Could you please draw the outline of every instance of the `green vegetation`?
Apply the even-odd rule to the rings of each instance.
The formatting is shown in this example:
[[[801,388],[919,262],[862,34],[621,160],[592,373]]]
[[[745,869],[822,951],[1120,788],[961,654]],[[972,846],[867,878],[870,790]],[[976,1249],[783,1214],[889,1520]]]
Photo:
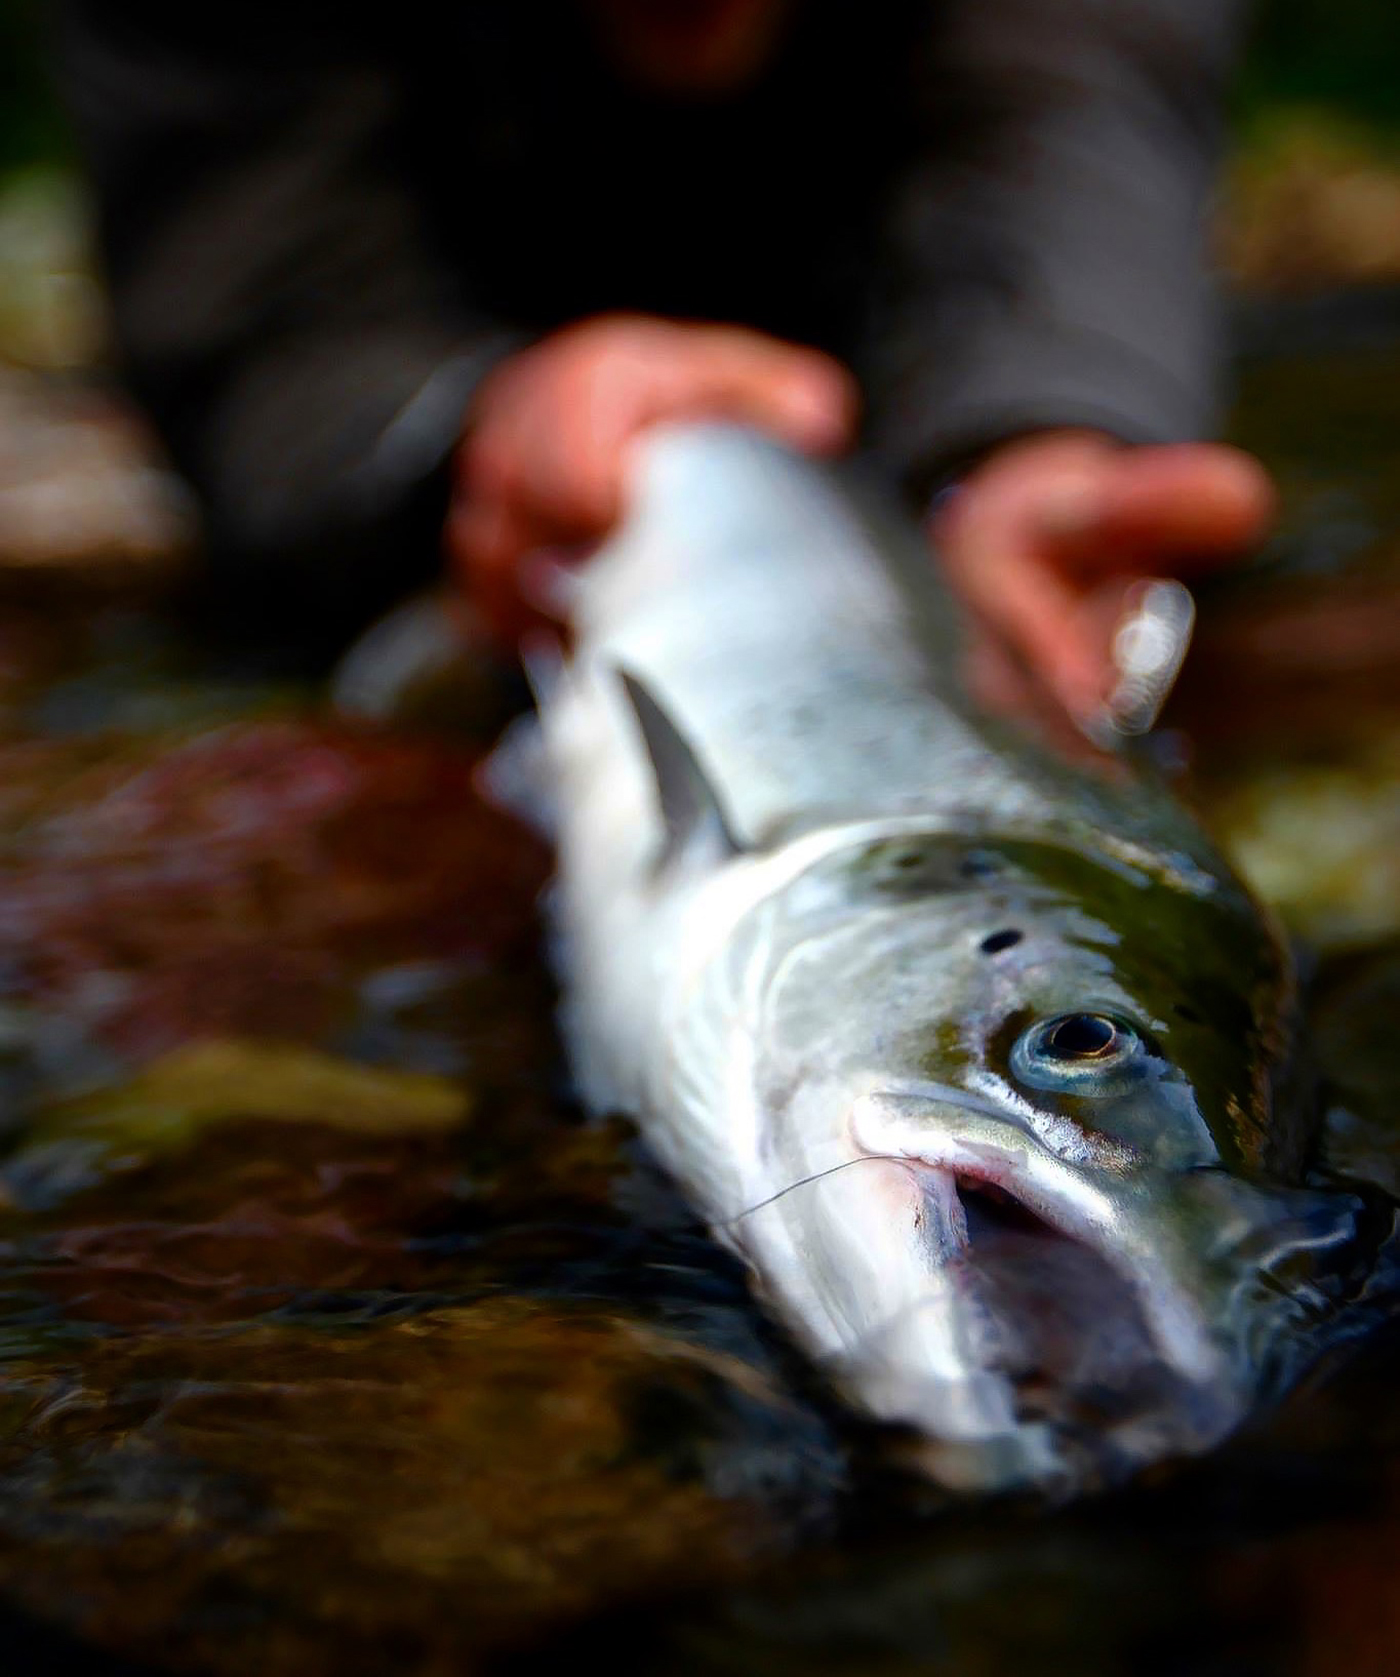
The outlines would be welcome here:
[[[1257,10],[1251,45],[1237,85],[1236,114],[1246,133],[1257,123],[1266,122],[1277,107],[1307,106],[1377,131],[1388,139],[1400,139],[1400,11],[1393,0],[1267,0]]]
[[[48,85],[46,75],[44,29],[37,0],[0,0],[0,174],[39,163],[67,159],[71,150],[66,128]]]

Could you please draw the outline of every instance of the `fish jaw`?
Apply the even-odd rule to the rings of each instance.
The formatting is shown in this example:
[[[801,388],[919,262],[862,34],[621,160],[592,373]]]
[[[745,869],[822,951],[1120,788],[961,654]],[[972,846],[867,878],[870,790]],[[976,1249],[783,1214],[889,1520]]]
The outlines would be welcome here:
[[[1229,1347],[1212,1330],[1209,1284],[1153,1213],[1151,1194],[1125,1178],[1106,1185],[1080,1163],[1069,1164],[962,1089],[937,1094],[880,1091],[857,1098],[850,1109],[845,1163],[830,1165],[737,1220],[733,1229],[766,1290],[839,1389],[867,1413],[914,1430],[919,1465],[953,1490],[980,1491],[1030,1487],[1055,1496],[1116,1479],[1151,1459],[1207,1449],[1241,1421],[1248,1398]]]
[[[969,1198],[1006,1209],[1059,1238],[1082,1244],[1120,1274],[1137,1293],[1155,1342],[1174,1368],[1193,1383],[1215,1383],[1223,1376],[1222,1356],[1195,1303],[1200,1283],[1168,1237],[1153,1191],[1154,1176],[1134,1171],[1113,1145],[1087,1143],[1078,1126],[1066,1124],[1062,1135],[1050,1128],[1032,1136],[1002,1112],[958,1088],[935,1085],[925,1092],[879,1092],[856,1101],[850,1120],[851,1137],[859,1152],[900,1157],[916,1167],[931,1206],[957,1205],[946,1226],[955,1238],[961,1233],[959,1260],[968,1261],[975,1245],[968,1219]]]

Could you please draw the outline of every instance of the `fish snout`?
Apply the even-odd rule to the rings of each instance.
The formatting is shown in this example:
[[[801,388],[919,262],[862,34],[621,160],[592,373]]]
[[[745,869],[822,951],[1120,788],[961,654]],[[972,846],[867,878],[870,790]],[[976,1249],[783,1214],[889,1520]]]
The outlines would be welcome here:
[[[1282,1395],[1331,1346],[1356,1335],[1359,1326],[1393,1309],[1400,1244],[1400,1213],[1389,1195],[1352,1181],[1285,1186],[1251,1182],[1220,1172],[1205,1172],[1189,1182],[1194,1243],[1215,1298],[1220,1329],[1261,1401]]]

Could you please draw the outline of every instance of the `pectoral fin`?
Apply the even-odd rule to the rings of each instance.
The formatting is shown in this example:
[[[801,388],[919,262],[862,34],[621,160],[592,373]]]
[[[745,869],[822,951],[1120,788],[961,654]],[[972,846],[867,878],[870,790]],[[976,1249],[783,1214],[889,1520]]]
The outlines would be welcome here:
[[[661,859],[663,865],[682,855],[704,854],[707,859],[718,861],[739,854],[744,847],[736,840],[716,793],[691,747],[646,687],[627,671],[618,670],[619,679],[634,714],[652,769],[667,840]]]

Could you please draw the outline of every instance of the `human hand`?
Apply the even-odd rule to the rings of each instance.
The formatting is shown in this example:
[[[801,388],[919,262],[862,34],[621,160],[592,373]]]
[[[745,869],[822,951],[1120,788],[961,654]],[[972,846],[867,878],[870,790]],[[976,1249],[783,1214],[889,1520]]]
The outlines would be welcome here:
[[[444,534],[449,561],[457,580],[493,630],[512,642],[532,617],[520,589],[522,559],[542,551],[576,553],[606,535],[622,511],[626,456],[637,435],[660,420],[723,418],[754,424],[807,453],[839,451],[852,437],[856,406],[854,382],[841,366],[821,353],[738,327],[673,322],[651,317],[620,315],[593,318],[566,328],[509,358],[488,376],[477,394],[457,456],[453,500]]]
[[[1235,448],[1209,443],[1129,447],[1089,431],[1055,431],[1028,436],[1002,446],[973,470],[934,517],[932,533],[947,577],[994,639],[1011,650],[1080,723],[1096,715],[1112,683],[1111,641],[1132,589],[1147,576],[1195,576],[1228,563],[1263,538],[1275,512],[1274,490],[1260,463]]]

